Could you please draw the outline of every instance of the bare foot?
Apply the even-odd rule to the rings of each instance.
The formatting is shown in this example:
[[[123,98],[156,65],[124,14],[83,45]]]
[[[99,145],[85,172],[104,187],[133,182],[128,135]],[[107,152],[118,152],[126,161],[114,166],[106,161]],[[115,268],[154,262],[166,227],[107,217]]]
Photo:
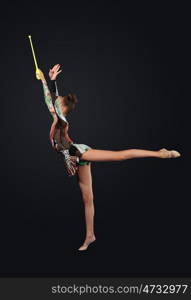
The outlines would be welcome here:
[[[87,237],[84,243],[83,244],[78,250],[81,251],[87,250],[88,246],[96,240],[95,236],[91,236],[93,237]]]
[[[164,148],[163,148],[159,150],[160,156],[160,158],[176,158],[181,156],[181,155],[178,151],[174,150],[168,150]]]

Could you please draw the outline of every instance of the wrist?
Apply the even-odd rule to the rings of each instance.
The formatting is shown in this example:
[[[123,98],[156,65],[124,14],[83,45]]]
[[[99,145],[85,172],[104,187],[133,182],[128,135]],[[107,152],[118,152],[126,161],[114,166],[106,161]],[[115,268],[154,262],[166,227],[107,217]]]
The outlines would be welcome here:
[[[67,149],[63,150],[62,151],[62,152],[64,156],[66,161],[70,158],[69,150]]]

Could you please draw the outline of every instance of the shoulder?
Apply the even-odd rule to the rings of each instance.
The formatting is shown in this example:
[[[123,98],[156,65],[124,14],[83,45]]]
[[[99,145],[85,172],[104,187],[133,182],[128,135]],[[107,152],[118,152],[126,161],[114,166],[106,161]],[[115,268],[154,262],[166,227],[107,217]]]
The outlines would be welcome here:
[[[63,103],[64,101],[64,97],[62,96],[57,96],[55,102],[55,103],[60,104],[58,103]]]

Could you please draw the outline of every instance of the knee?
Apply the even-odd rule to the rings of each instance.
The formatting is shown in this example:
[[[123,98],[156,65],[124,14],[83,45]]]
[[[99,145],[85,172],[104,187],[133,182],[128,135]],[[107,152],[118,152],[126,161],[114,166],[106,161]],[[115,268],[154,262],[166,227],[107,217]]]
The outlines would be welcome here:
[[[83,201],[85,205],[89,205],[93,203],[93,193],[89,192],[87,193],[82,193],[82,195]]]
[[[124,153],[122,152],[124,151],[118,151],[116,154],[116,161],[122,161],[126,159],[126,157]]]

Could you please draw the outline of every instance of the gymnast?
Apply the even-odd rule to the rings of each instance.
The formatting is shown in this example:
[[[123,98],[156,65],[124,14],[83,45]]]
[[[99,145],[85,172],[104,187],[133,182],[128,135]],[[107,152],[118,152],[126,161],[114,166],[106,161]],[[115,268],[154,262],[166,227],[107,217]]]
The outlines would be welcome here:
[[[68,134],[69,125],[66,118],[71,111],[74,109],[77,102],[77,98],[75,94],[71,94],[63,96],[59,96],[56,81],[57,76],[61,72],[59,63],[49,70],[49,75],[51,82],[51,88],[49,89],[44,75],[42,71],[38,69],[40,79],[42,83],[44,92],[45,101],[52,116],[53,120],[50,132],[50,141],[53,148],[56,152],[63,155],[67,171],[70,176],[77,175],[85,210],[86,232],[85,240],[81,247],[78,250],[82,251],[87,249],[90,244],[96,240],[94,229],[94,209],[92,185],[91,162],[112,161],[123,161],[129,159],[137,158],[154,157],[163,159],[168,158],[176,158],[180,156],[180,152],[173,150],[168,150],[164,148],[155,151],[136,149],[132,149],[117,151],[94,149],[86,145],[74,143]]]

